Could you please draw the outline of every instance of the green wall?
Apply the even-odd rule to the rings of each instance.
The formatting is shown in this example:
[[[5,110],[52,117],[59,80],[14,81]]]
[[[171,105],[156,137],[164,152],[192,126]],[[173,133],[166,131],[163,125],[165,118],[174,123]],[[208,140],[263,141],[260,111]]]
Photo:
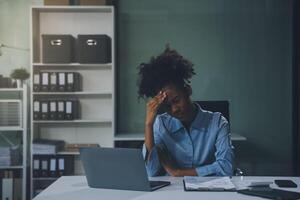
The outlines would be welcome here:
[[[170,43],[171,47],[176,49],[194,63],[197,75],[192,79],[193,95],[193,100],[230,100],[231,132],[248,137],[246,142],[236,144],[237,150],[241,152],[239,163],[247,174],[264,175],[268,174],[287,175],[291,173],[292,146],[292,117],[291,113],[292,89],[292,0],[189,0],[185,1],[163,0],[120,0],[119,4],[118,23],[118,100],[118,132],[144,132],[145,102],[137,99],[137,89],[136,84],[137,72],[136,67],[142,62],[148,61],[151,56],[156,55],[163,51],[166,43]]]

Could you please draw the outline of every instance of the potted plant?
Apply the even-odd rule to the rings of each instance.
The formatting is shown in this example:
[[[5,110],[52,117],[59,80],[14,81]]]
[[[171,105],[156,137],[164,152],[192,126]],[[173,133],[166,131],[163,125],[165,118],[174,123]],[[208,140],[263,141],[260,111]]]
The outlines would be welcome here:
[[[19,88],[23,86],[23,84],[24,80],[28,79],[30,75],[25,68],[20,68],[18,69],[14,69],[10,75],[11,78],[17,80],[17,87]]]

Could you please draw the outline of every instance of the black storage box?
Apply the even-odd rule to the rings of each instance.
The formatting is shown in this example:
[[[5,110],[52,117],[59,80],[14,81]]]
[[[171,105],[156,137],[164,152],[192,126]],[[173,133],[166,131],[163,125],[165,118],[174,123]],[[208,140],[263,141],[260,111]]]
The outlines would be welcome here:
[[[77,61],[80,63],[110,63],[111,61],[111,38],[107,35],[78,35],[77,44]]]
[[[43,34],[45,35],[42,35],[43,46],[42,50],[43,63],[69,63],[74,62],[74,37],[71,35],[49,35]]]

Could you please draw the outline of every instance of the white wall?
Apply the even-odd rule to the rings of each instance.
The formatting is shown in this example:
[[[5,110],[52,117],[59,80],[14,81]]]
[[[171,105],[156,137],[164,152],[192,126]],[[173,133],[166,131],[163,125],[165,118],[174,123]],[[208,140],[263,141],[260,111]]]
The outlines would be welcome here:
[[[24,67],[30,70],[29,61],[30,63],[29,50],[29,9],[31,5],[43,5],[43,0],[0,0],[0,44],[9,46],[17,48],[10,48],[4,47],[0,48],[0,74],[8,76],[13,69],[17,68]]]

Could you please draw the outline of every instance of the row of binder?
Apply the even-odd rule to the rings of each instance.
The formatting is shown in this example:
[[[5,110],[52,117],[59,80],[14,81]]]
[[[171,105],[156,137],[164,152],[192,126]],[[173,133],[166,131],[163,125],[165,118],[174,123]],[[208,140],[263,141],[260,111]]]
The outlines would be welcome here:
[[[0,189],[1,199],[6,200],[18,200],[22,199],[22,180],[20,170],[16,171],[17,170],[0,170],[0,178],[1,176],[0,183]]]
[[[7,178],[20,178],[22,177],[22,173],[21,173],[20,169],[3,169],[5,170],[0,170],[0,179]]]
[[[16,88],[16,82],[14,82],[11,78],[7,77],[2,77],[4,76],[0,74],[0,88]]]
[[[33,91],[36,92],[68,92],[81,91],[82,89],[82,77],[80,73],[76,72],[41,72],[39,73],[34,73],[33,76]]]
[[[33,158],[33,177],[37,178],[40,177],[57,177],[69,175],[73,175],[74,173],[74,156],[70,155],[34,155]]]
[[[33,119],[36,120],[70,120],[79,119],[80,117],[80,104],[79,100],[75,99],[50,99],[48,100],[34,100],[33,103]]]

